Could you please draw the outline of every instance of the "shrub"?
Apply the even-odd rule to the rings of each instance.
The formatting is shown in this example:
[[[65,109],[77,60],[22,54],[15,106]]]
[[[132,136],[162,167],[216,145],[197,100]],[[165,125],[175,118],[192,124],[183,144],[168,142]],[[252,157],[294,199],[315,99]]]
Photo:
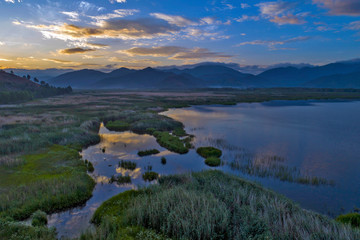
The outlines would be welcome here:
[[[145,172],[142,176],[142,177],[145,181],[149,181],[150,182],[154,180],[158,179],[159,175],[158,173],[154,172]]]
[[[167,161],[165,157],[163,157],[161,158],[161,162],[164,166],[167,162]]]
[[[42,226],[46,226],[48,222],[46,213],[42,211],[39,210],[35,212],[32,215],[32,226],[37,227]]]
[[[220,165],[221,164],[221,160],[219,158],[215,157],[208,157],[207,159],[206,157],[205,164],[207,164],[208,166],[215,167],[216,167]]]
[[[215,157],[220,158],[222,154],[222,151],[216,148],[212,147],[201,147],[197,149],[197,153],[204,158]]]
[[[138,153],[138,157],[139,155],[140,157],[152,155],[160,153],[160,151],[156,149],[152,149],[148,150],[140,151]]]

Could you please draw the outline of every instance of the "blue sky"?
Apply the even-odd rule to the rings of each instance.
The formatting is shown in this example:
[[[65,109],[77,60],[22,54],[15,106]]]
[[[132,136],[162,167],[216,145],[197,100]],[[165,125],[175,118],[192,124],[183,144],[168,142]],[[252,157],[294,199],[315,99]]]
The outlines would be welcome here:
[[[0,66],[18,68],[69,68],[78,69],[82,68],[107,69],[122,67],[139,68],[154,66],[190,64],[206,61],[229,62],[245,65],[269,65],[279,63],[300,63],[323,64],[336,61],[359,58],[360,48],[360,0],[306,0],[302,1],[210,0],[102,0],[93,1],[0,0]]]

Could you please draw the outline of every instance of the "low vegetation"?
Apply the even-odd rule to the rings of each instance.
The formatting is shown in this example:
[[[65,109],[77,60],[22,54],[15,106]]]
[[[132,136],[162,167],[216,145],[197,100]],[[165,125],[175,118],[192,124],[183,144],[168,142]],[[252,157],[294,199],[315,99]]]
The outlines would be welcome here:
[[[222,153],[222,151],[216,148],[212,147],[201,147],[197,149],[197,153],[204,158],[214,157],[219,158],[221,157]]]
[[[162,239],[166,236],[175,239],[347,239],[360,239],[360,231],[334,221],[324,216],[302,209],[287,198],[249,182],[233,176],[228,175],[218,171],[208,171],[186,175],[165,176],[159,179],[159,185],[154,185],[138,191],[131,190],[116,196],[107,201],[98,208],[93,217],[93,222],[97,224],[96,233],[84,235],[90,239],[117,239],[124,233],[135,232],[127,239],[135,239],[138,233],[148,230],[157,235]]]
[[[209,157],[205,159],[205,164],[209,165],[207,166],[215,167],[220,166],[221,162],[221,160],[219,158],[215,157],[211,156],[213,157]]]
[[[37,211],[36,212],[32,214],[31,219],[32,217],[32,223],[31,221],[32,226],[36,227],[45,226],[46,226],[48,222],[46,213],[42,211],[39,210]]]
[[[169,150],[180,154],[184,154],[188,152],[189,150],[185,145],[183,141],[180,138],[170,134],[169,132],[164,132],[156,131],[152,133],[155,137],[160,146],[161,146]]]
[[[341,222],[341,223],[350,225],[355,228],[360,228],[360,214],[358,213],[349,213],[347,214],[338,216],[336,219],[336,221]]]
[[[161,164],[164,165],[167,163],[167,159],[164,157],[162,157],[161,160]]]
[[[138,156],[142,157],[146,156],[153,155],[160,153],[160,151],[156,149],[151,149],[147,150],[141,151],[138,152]]]
[[[147,171],[149,172],[145,172],[142,176],[143,180],[148,181],[150,182],[155,180],[158,179],[159,175],[158,173],[151,171]]]
[[[114,121],[108,121],[105,125],[105,127],[112,131],[124,131],[129,130],[130,126],[130,124],[126,122],[118,120]]]
[[[121,160],[118,165],[119,167],[129,170],[135,170],[137,166],[138,165],[134,162],[130,161]]]
[[[109,183],[112,183],[117,182],[119,184],[124,184],[131,183],[131,177],[129,176],[116,176],[114,175],[110,178]]]

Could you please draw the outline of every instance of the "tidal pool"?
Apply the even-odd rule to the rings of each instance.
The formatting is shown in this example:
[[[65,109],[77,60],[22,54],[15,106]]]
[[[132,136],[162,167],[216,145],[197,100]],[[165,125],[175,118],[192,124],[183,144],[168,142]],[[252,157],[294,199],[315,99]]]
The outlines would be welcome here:
[[[350,211],[355,207],[360,206],[360,102],[354,101],[323,102],[319,101],[274,101],[262,103],[242,103],[235,106],[197,106],[180,109],[172,109],[162,114],[183,122],[188,133],[195,135],[194,143],[195,147],[212,146],[219,148],[223,151],[223,165],[216,168],[257,182],[298,202],[302,207],[333,216],[337,215],[344,211]],[[83,150],[82,156],[93,163],[95,170],[92,175],[97,183],[92,197],[84,206],[51,215],[48,224],[57,228],[59,236],[75,237],[92,226],[89,222],[93,213],[101,203],[113,196],[124,191],[148,185],[141,179],[148,166],[161,175],[199,171],[211,168],[204,164],[204,159],[197,155],[194,149],[183,155],[173,153],[159,146],[154,137],[147,135],[140,135],[129,132],[111,132],[102,125],[100,131],[101,143]],[[239,168],[234,168],[234,161],[238,163],[251,163],[253,168],[259,169],[265,173],[272,173],[274,162],[287,171],[309,177],[316,177],[327,180],[333,184],[314,185],[283,181],[279,177],[265,174],[252,174]],[[131,176],[131,184],[122,185],[108,182],[112,175]],[[117,165],[122,159],[138,163],[136,169],[132,171],[121,168]],[[137,151],[156,148],[161,152],[155,155],[144,157],[137,156]],[[164,166],[161,162],[163,155],[168,160]]]

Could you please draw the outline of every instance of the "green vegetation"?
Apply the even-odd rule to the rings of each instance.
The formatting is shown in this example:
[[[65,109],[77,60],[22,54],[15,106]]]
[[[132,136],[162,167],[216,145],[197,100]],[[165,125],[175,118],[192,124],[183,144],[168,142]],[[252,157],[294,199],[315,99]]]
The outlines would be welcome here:
[[[150,171],[146,172],[142,175],[142,177],[145,181],[149,181],[150,182],[154,180],[158,179],[159,175],[158,173]]]
[[[105,124],[106,128],[107,128],[112,131],[124,131],[129,130],[130,124],[129,124],[126,122],[118,120],[114,121],[110,121]]]
[[[24,157],[25,163],[16,167],[10,168],[4,167],[0,168],[0,186],[2,190],[0,197],[0,217],[11,217],[16,220],[22,220],[30,217],[32,213],[40,209],[41,210],[48,213],[65,209],[76,205],[85,201],[91,197],[93,188],[95,184],[94,180],[86,173],[87,167],[81,159],[77,150],[65,146],[55,145],[54,146],[37,154],[27,155]]]
[[[110,178],[109,183],[117,182],[118,184],[122,184],[131,183],[131,177],[129,176],[116,176],[114,175]]]
[[[349,213],[347,214],[338,216],[335,220],[341,223],[348,224],[355,228],[360,228],[360,214],[358,213]]]
[[[182,128],[177,128],[175,129],[174,129],[172,133],[177,136],[180,137],[186,136],[187,135],[186,131]]]
[[[37,211],[36,212],[32,214],[32,226],[36,227],[45,226],[46,226],[48,222],[46,213],[42,211],[39,210]]]
[[[207,166],[215,167],[219,166],[221,164],[221,160],[219,158],[215,157],[211,156],[213,157],[209,157],[205,159],[205,164],[209,165]]]
[[[164,132],[156,131],[152,133],[155,137],[160,146],[161,146],[169,150],[180,154],[184,154],[188,152],[189,151],[187,147],[184,146],[184,142],[182,141],[177,137],[172,135],[168,132]]]
[[[162,157],[161,160],[161,164],[164,165],[167,163],[167,159],[164,157]]]
[[[0,220],[0,238],[6,240],[4,239],[15,240],[30,240],[34,239],[49,240],[55,240],[56,238],[56,230],[53,228],[39,227],[27,226],[22,223],[18,223],[11,221],[5,221],[1,219]]]
[[[148,229],[154,233],[178,239],[350,239],[360,239],[360,231],[352,229],[348,226],[342,225],[324,216],[302,209],[291,201],[281,195],[265,189],[255,184],[218,171],[207,171],[185,175],[166,176],[159,179],[159,185],[152,185],[145,189],[127,191],[108,200],[97,209],[93,217],[93,222],[97,224],[96,234],[87,234],[88,239],[100,239],[100,235],[105,239],[115,239],[125,232],[138,232]],[[137,239],[134,235],[127,239]]]
[[[135,170],[137,165],[136,163],[131,161],[126,161],[122,160],[120,161],[118,166],[125,169],[130,170]]]
[[[222,151],[216,148],[212,147],[201,147],[197,149],[197,153],[204,158],[215,157],[219,158],[220,156],[221,158],[222,152]]]
[[[86,160],[85,161],[85,162],[87,169],[88,172],[93,173],[94,171],[95,170],[93,165],[90,161]]]
[[[151,149],[147,150],[141,151],[138,152],[138,156],[140,156],[140,157],[152,155],[160,153],[160,151],[156,149]]]

